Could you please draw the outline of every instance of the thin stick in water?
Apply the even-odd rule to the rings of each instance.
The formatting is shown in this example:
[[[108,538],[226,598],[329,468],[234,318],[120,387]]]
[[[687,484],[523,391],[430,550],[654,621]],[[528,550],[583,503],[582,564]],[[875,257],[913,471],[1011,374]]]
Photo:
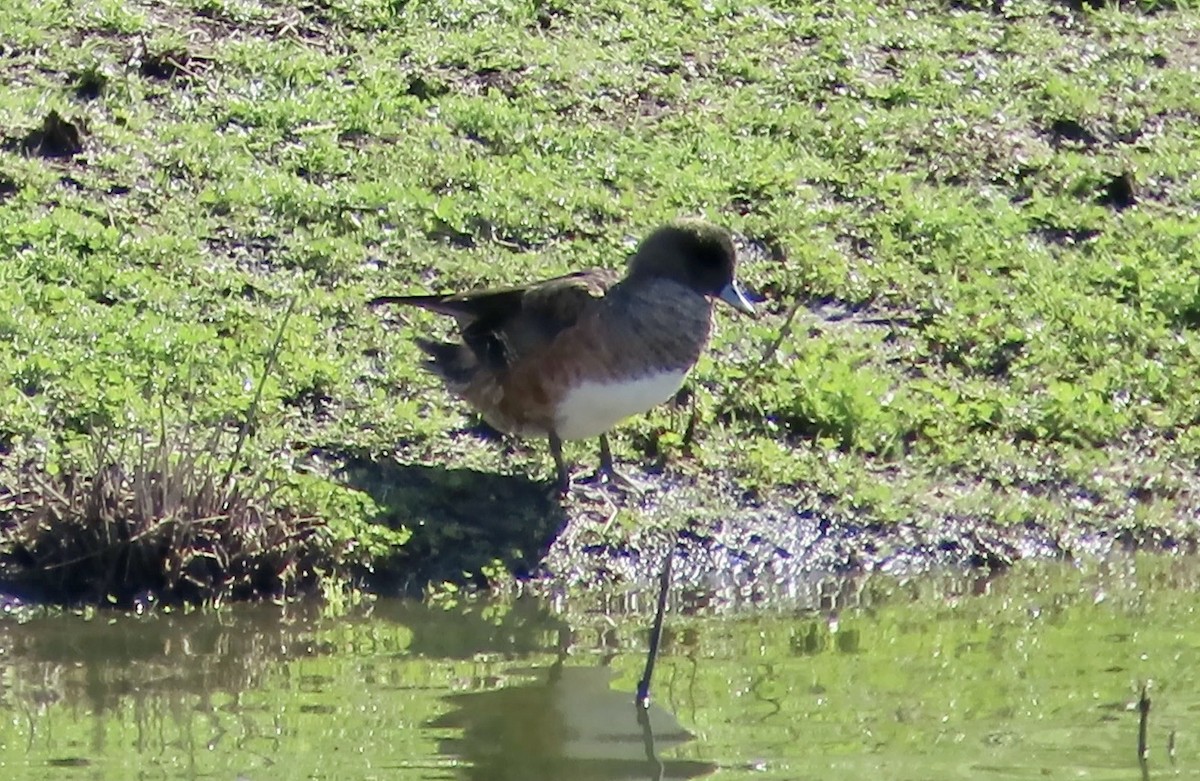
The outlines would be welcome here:
[[[666,554],[659,580],[660,587],[655,616],[651,631],[649,649],[643,675],[638,685],[635,703],[643,709],[647,709],[649,705],[649,691],[655,663],[661,639],[663,622],[671,574],[671,569],[674,552],[673,543]]]

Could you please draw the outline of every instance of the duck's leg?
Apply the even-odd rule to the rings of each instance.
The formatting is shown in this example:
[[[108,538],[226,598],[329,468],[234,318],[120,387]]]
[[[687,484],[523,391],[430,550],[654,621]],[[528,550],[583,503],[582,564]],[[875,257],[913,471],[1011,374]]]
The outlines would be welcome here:
[[[550,450],[555,462],[556,470],[556,489],[559,495],[564,496],[569,493],[571,484],[569,471],[563,458],[561,440],[556,433],[552,432],[549,435],[549,444]]]
[[[599,481],[605,481],[618,488],[637,495],[644,493],[644,487],[639,483],[616,469],[614,465],[608,440],[606,434],[602,434],[599,438],[600,450],[600,464],[596,476]]]
[[[580,484],[594,483],[599,484],[606,484],[610,487],[640,496],[644,493],[644,487],[615,468],[609,444],[606,435],[600,435],[600,465],[594,475],[581,479]],[[557,434],[551,433],[549,439],[551,452],[555,460],[557,471],[557,489],[563,497],[570,492],[572,485],[569,472],[562,457],[562,443]]]

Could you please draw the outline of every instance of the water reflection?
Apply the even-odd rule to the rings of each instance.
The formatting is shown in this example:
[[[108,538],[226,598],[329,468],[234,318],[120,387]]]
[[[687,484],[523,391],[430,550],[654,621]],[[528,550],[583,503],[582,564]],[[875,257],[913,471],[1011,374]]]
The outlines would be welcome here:
[[[558,649],[570,627],[569,623],[543,600],[523,597],[501,606],[482,604],[469,604],[457,609],[449,609],[412,600],[382,600],[371,609],[370,620],[403,626],[410,632],[404,653],[440,658],[469,659],[484,654],[526,655]]]
[[[613,670],[605,667],[579,667],[556,664],[541,670],[512,670],[509,675],[520,677],[534,676],[536,680],[487,691],[456,694],[446,698],[455,709],[429,723],[430,727],[462,731],[439,741],[439,753],[469,760],[462,777],[473,779],[537,781],[541,779],[689,779],[712,773],[718,766],[709,762],[661,758],[661,753],[695,738],[671,714],[653,701],[646,711],[634,704],[633,694],[612,689]]]
[[[1104,779],[1198,775],[1190,752],[1192,716],[1200,709],[1200,635],[1196,634],[1200,569],[1195,560],[1130,558],[1082,566],[1033,566],[1002,578],[859,578],[821,588],[821,609],[779,601],[766,609],[717,615],[715,605],[677,594],[668,617],[647,731],[637,718],[632,695],[643,666],[649,611],[623,615],[616,600],[564,604],[533,599],[445,606],[382,600],[352,615],[330,618],[305,609],[241,606],[225,612],[138,616],[100,613],[91,621],[72,615],[0,619],[0,779],[138,778],[531,779],[691,778],[720,770],[721,779],[778,779],[870,775],[892,779],[1069,777]],[[1136,757],[1140,684],[1153,681],[1147,731],[1149,761],[1143,766]]]

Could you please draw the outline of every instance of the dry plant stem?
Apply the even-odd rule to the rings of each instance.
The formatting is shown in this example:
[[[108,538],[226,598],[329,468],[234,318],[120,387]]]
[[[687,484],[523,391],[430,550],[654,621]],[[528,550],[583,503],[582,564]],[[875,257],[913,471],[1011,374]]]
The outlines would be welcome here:
[[[298,300],[298,296],[292,296],[281,320],[273,343],[267,355],[266,359],[247,418],[240,430],[238,439],[230,459],[226,473],[221,483],[222,491],[227,491],[252,424],[256,418],[266,380],[273,369],[280,348],[287,324]]]
[[[720,401],[715,405],[712,417],[717,419],[731,408],[733,399],[742,388],[752,383],[769,363],[784,341],[791,333],[793,320],[802,304],[801,298],[797,297],[790,308],[776,337],[764,350],[762,354],[744,380],[738,383],[730,383]],[[683,446],[691,445],[696,429],[695,424],[690,422],[682,441]]]

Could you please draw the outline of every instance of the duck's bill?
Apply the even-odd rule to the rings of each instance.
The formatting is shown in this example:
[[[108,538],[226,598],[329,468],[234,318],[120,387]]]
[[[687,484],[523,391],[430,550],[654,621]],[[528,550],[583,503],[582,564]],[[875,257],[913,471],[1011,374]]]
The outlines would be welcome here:
[[[735,279],[727,284],[718,294],[718,299],[729,305],[735,309],[752,317],[756,317],[756,311]]]

